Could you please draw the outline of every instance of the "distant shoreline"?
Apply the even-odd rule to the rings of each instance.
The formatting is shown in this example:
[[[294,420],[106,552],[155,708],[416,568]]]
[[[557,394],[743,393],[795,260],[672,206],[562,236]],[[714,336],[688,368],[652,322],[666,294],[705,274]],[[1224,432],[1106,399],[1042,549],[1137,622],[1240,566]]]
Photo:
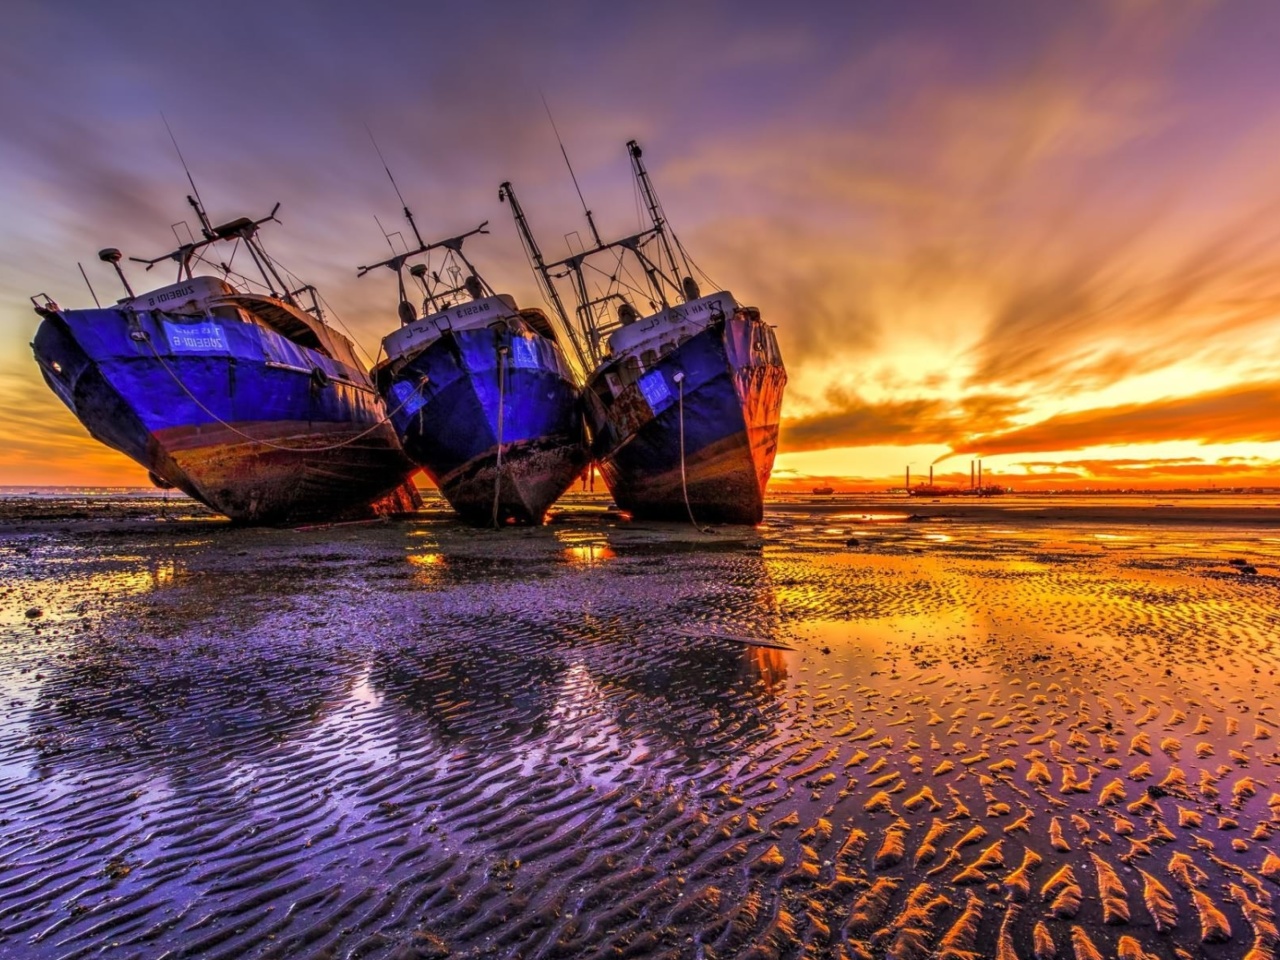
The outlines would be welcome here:
[[[1012,494],[996,497],[908,497],[902,494],[773,495],[767,499],[765,519],[807,515],[819,523],[843,529],[910,523],[1158,525],[1280,527],[1280,497],[1227,492],[1190,494],[1176,493],[1147,494],[1094,492],[1087,494]],[[55,522],[95,525],[110,523],[226,523],[220,517],[179,492],[129,488],[8,488],[0,488],[0,532],[38,529]],[[568,513],[580,519],[596,516],[601,524],[627,523],[612,510],[608,492],[572,491],[552,507],[551,520]],[[455,522],[448,508],[433,489],[424,490],[425,507],[411,519],[445,523]],[[678,526],[645,524],[636,527]]]

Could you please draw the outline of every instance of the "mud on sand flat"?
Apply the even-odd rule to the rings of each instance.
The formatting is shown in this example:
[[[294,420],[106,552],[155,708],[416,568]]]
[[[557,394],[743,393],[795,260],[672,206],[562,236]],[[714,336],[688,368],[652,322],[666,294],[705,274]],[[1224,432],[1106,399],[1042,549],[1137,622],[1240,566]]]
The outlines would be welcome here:
[[[1035,521],[1000,513],[908,523],[790,505],[754,533],[622,524],[587,513],[538,531],[474,532],[440,519],[300,532],[233,529],[214,520],[48,521],[8,526],[0,546],[0,953],[8,957],[913,957],[1274,957],[1277,947],[1280,809],[1278,631],[1280,536],[1266,525]]]

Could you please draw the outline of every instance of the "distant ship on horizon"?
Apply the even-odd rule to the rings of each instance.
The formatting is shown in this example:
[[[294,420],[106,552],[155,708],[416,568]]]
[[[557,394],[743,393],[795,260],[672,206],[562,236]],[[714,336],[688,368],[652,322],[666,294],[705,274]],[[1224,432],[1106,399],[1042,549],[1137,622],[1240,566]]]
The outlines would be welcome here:
[[[762,521],[764,496],[777,451],[780,409],[787,376],[775,335],[756,308],[742,305],[725,289],[704,296],[693,278],[695,266],[670,230],[634,140],[627,143],[635,178],[653,225],[649,229],[606,243],[601,239],[589,210],[585,211],[595,245],[559,261],[546,263],[509,182],[502,185],[499,197],[508,201],[543,290],[568,332],[579,364],[585,373],[584,405],[595,459],[618,507],[637,519],[756,524]],[[607,290],[592,290],[600,268],[587,275],[588,261],[599,256],[610,261]],[[576,303],[572,319],[559,294],[555,280],[570,278]],[[647,315],[636,308],[635,301],[648,305]]]
[[[936,497],[971,496],[986,497],[1002,495],[1011,491],[1007,487],[995,484],[984,484],[982,476],[982,460],[977,460],[970,463],[970,483],[968,487],[936,485],[933,476],[933,466],[929,467],[929,479],[927,483],[918,483],[912,487],[910,466],[906,468],[904,489],[907,495],[914,497]]]
[[[121,252],[110,247],[99,258],[113,265],[128,295],[108,308],[64,310],[45,294],[31,298],[42,321],[31,345],[45,381],[95,438],[140,463],[158,487],[175,487],[236,522],[264,525],[353,518],[417,508],[421,501],[409,478],[414,468],[401,449],[383,403],[349,339],[325,324],[315,287],[300,284],[292,290],[256,236],[261,225],[274,219],[277,208],[259,221],[242,217],[214,227],[196,197],[187,198],[199,218],[202,236],[155,260],[138,260],[149,267],[170,259],[178,264],[178,282],[135,296],[120,266]],[[206,248],[221,242],[241,245],[259,268],[266,294],[239,289],[224,278],[193,275],[192,266]]]

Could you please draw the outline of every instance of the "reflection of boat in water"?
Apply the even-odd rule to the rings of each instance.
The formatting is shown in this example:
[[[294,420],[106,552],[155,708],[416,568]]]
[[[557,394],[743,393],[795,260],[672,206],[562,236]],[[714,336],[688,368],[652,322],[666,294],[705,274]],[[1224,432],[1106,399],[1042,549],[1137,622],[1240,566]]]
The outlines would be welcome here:
[[[376,265],[394,268],[399,279],[401,327],[383,340],[387,358],[375,368],[374,377],[392,412],[392,419],[408,457],[424,468],[454,509],[468,522],[500,524],[507,521],[540,524],[548,508],[584,469],[588,456],[577,388],[552,324],[539,309],[518,309],[512,297],[495,293],[461,252],[464,239],[484,229],[429,244],[422,241],[409,215],[419,247]],[[403,270],[407,259],[444,250],[444,261],[435,270],[420,262],[409,269],[424,293],[423,319],[406,297]]]
[[[28,720],[37,764],[79,770],[138,768],[151,776],[194,768],[205,772],[257,757],[267,746],[305,735],[342,703],[352,681],[347,666],[280,645],[271,655],[245,659],[218,649],[217,641],[172,657],[164,646],[181,642],[175,639],[141,643],[131,633],[127,639],[109,640],[99,635],[81,645],[45,679]]]
[[[556,688],[568,665],[550,651],[539,653],[523,649],[517,657],[504,644],[487,642],[478,635],[463,642],[452,640],[447,643],[375,656],[368,682],[383,696],[397,705],[397,724],[412,740],[420,736],[420,719],[426,718],[434,733],[446,742],[475,741],[492,744],[497,733],[504,739],[544,734],[556,701]]]
[[[787,653],[756,644],[775,642],[780,617],[776,595],[761,549],[721,544],[680,553],[680,586],[666,593],[664,602],[600,586],[660,563],[672,564],[672,552],[653,540],[621,529],[563,538],[558,530],[540,552],[496,561],[482,544],[424,544],[405,558],[420,588],[432,590],[432,599],[412,633],[419,637],[375,656],[369,680],[387,704],[395,704],[398,734],[413,739],[424,721],[434,734],[450,742],[478,742],[494,749],[498,739],[563,739],[566,727],[586,723],[599,733],[689,750],[715,749],[730,737],[753,739],[775,730],[774,704],[788,676]],[[591,617],[547,619],[548,603],[573,607],[581,590],[614,598],[594,601]],[[731,718],[714,722],[715,735],[707,735],[711,718]]]
[[[589,374],[583,398],[595,457],[618,506],[636,517],[755,524],[762,519],[764,494],[776,454],[781,401],[787,377],[773,330],[753,307],[743,306],[726,290],[703,296],[692,276],[695,269],[675,235],[670,231],[634,140],[628,146],[637,183],[645,199],[654,226],[648,230],[605,244],[587,212],[595,246],[547,265],[508,182],[502,187],[545,292],[568,330],[581,365]],[[594,257],[609,260],[609,290],[593,293],[584,271]],[[571,320],[555,285],[556,278],[572,278],[577,321]],[[621,278],[634,270],[646,286],[628,286]],[[635,298],[649,305],[647,316],[633,305]]]
[[[200,220],[203,237],[147,264],[169,259],[178,262],[178,282],[135,297],[119,267],[120,251],[105,249],[99,257],[115,265],[129,295],[112,307],[65,311],[47,298],[36,304],[42,321],[32,345],[45,380],[96,439],[138,461],[160,487],[175,487],[235,521],[273,524],[416,508],[418,495],[407,479],[413,467],[404,456],[382,403],[350,340],[325,324],[315,289],[304,284],[292,289],[261,245],[257,230],[276,213],[255,221],[243,217],[214,227],[196,198],[189,198]],[[260,269],[267,294],[245,292],[216,277],[192,275],[192,262],[203,260],[202,251],[218,242],[242,245]]]

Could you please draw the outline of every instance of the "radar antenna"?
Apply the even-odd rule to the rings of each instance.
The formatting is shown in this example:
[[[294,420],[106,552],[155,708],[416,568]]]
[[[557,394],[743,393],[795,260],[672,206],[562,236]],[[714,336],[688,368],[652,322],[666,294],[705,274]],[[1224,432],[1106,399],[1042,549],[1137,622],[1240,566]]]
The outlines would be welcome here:
[[[134,298],[135,294],[127,280],[123,271],[119,264],[122,257],[121,250],[114,248],[105,248],[100,250],[98,256],[101,261],[112,264],[116,271],[118,276],[130,299]]]

